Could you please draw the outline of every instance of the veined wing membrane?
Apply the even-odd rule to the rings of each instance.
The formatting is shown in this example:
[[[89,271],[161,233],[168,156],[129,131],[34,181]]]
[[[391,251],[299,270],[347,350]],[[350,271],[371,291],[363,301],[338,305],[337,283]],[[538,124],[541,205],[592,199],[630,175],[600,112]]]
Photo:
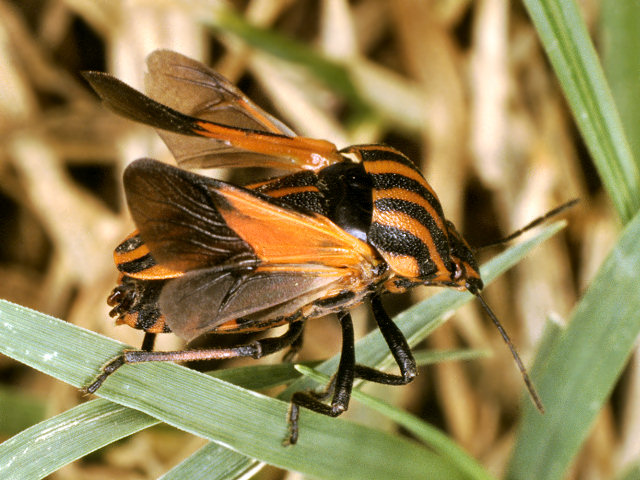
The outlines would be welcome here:
[[[255,316],[258,321],[263,311],[269,317],[263,320],[272,320],[279,316],[289,316],[305,305],[320,297],[337,282],[341,279],[341,272],[337,269],[309,265],[308,270],[303,266],[291,271],[286,270],[262,272],[258,269],[253,271],[233,270],[222,272],[215,270],[202,270],[190,272],[179,278],[168,282],[161,294],[159,301],[160,307],[172,332],[189,341],[231,320]]]
[[[250,266],[259,263],[251,247],[228,226],[213,204],[209,188],[210,179],[151,159],[140,159],[129,165],[123,174],[124,184],[129,209],[145,246],[159,266],[170,270],[184,272],[228,264],[232,261],[240,265]]]
[[[169,50],[156,50],[147,57],[148,71],[145,76],[145,90],[148,96],[158,102],[190,116],[228,126],[295,137],[295,133],[287,126],[261,109],[248,99],[244,94],[221,75],[199,62]],[[159,130],[159,134],[172,153],[178,164],[186,168],[210,168],[222,166],[268,166],[272,160],[269,156],[250,152],[232,147],[224,143],[197,136],[187,136],[165,130]]]
[[[145,93],[154,100],[187,115],[233,127],[275,133],[292,137],[297,136],[290,128],[257,106],[223,76],[199,62],[175,52],[167,50],[156,50],[149,55],[146,61],[148,71],[145,75]]]

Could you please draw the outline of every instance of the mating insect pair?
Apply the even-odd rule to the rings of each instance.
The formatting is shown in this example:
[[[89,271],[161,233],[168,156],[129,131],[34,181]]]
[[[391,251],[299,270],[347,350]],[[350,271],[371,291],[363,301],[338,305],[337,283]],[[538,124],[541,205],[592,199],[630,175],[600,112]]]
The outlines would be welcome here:
[[[110,109],[128,118],[156,128],[182,168],[239,167],[271,167],[295,172],[241,187],[148,159],[135,160],[124,172],[124,186],[131,215],[138,229],[115,249],[115,262],[122,276],[108,300],[118,321],[147,332],[141,350],[125,352],[109,363],[86,390],[94,393],[111,373],[124,364],[151,361],[180,361],[264,356],[289,347],[293,353],[300,348],[306,320],[336,313],[342,328],[342,352],[339,366],[326,395],[300,391],[291,397],[289,444],[297,443],[300,406],[334,417],[347,409],[355,377],[384,384],[403,385],[416,376],[416,364],[405,338],[384,310],[380,297],[385,292],[398,293],[419,285],[452,287],[474,293],[499,329],[511,349],[536,405],[543,408],[513,346],[480,295],[483,285],[472,250],[444,215],[436,194],[413,163],[395,149],[380,145],[360,145],[338,150],[332,143],[296,136],[289,128],[260,109],[225,79],[198,62],[171,51],[156,51],[147,58],[146,96],[105,73],[88,72],[84,75]],[[375,319],[400,370],[400,376],[379,371],[355,362],[353,324],[348,310],[368,299]],[[189,341],[205,333],[259,332],[281,325],[289,325],[285,334],[230,348],[152,352],[155,333],[172,332]],[[332,394],[329,404],[322,402]]]

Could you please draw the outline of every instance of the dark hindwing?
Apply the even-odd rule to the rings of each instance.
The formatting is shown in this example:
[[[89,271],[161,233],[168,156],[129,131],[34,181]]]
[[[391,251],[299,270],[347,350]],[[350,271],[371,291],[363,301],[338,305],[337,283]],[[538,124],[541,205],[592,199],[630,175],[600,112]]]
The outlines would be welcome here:
[[[244,271],[240,269],[230,269],[224,272],[213,269],[190,272],[177,279],[169,281],[162,291],[159,302],[160,309],[164,314],[171,331],[183,338],[190,340],[204,333],[215,331],[218,326],[233,320],[243,319],[244,329],[249,330],[256,324],[292,316],[301,308],[320,296],[334,283],[341,279],[335,275],[320,276],[312,270],[307,273],[300,271],[282,271],[278,272]]]
[[[128,206],[144,243],[157,263],[172,270],[183,272],[228,264],[241,265],[245,267],[256,266],[259,262],[251,247],[227,226],[212,199],[211,188],[216,181],[152,160],[142,159],[134,162],[124,171],[124,183]]]

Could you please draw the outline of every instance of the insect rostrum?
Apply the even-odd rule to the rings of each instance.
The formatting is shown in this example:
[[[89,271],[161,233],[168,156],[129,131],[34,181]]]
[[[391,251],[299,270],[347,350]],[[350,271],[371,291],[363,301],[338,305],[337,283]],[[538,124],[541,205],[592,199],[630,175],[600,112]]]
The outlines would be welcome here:
[[[384,310],[380,297],[384,292],[398,293],[419,285],[453,287],[479,295],[483,285],[472,250],[445,215],[435,192],[412,162],[396,149],[381,145],[358,145],[339,150],[329,142],[296,136],[289,128],[257,107],[223,77],[199,63],[171,51],[155,51],[147,59],[146,96],[109,75],[92,71],[84,75],[109,108],[128,118],[155,127],[176,158],[178,168],[148,158],[135,161],[124,171],[124,187],[129,208],[137,229],[115,249],[115,261],[121,279],[107,300],[117,321],[147,332],[141,351],[126,351],[107,365],[86,391],[95,392],[110,374],[126,363],[215,359],[248,356],[256,358],[287,348],[299,350],[306,320],[336,313],[342,328],[342,349],[340,365],[326,393],[298,392],[292,397],[287,444],[297,443],[299,406],[335,417],[348,408],[354,378],[398,386],[410,382],[416,374],[416,364],[404,336]],[[356,364],[350,308],[369,301],[376,321],[400,370],[399,376]],[[288,324],[285,334],[230,348],[165,352],[151,352],[154,334],[172,332],[189,341],[203,334],[260,331]],[[241,187],[194,173],[188,169],[222,167],[275,167],[291,173]],[[535,402],[541,406],[529,381],[524,375]]]

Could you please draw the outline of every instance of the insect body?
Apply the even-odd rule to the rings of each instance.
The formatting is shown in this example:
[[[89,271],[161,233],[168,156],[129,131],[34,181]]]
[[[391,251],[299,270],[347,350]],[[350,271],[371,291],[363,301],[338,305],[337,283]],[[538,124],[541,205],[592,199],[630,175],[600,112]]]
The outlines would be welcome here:
[[[148,159],[135,160],[124,172],[124,186],[130,212],[138,229],[116,247],[115,260],[122,277],[108,300],[118,321],[147,332],[142,351],[126,351],[107,365],[87,391],[94,392],[110,374],[126,362],[195,360],[249,356],[256,358],[290,347],[294,351],[301,346],[303,326],[308,319],[336,313],[341,324],[343,339],[341,362],[331,385],[332,400],[325,405],[323,395],[300,391],[292,397],[289,444],[297,442],[299,406],[335,417],[347,408],[354,377],[386,384],[408,384],[416,374],[416,365],[405,338],[384,310],[379,296],[386,292],[399,293],[418,285],[454,287],[475,294],[495,322],[497,321],[478,293],[484,288],[473,252],[445,216],[436,194],[413,163],[393,148],[379,145],[358,145],[339,150],[329,142],[295,136],[286,126],[258,108],[224,78],[197,62],[170,51],[155,51],[148,59],[147,90],[153,100],[106,73],[87,72],[85,76],[112,111],[157,128],[182,169]],[[377,323],[399,367],[400,376],[356,364],[350,308],[369,300]],[[290,325],[283,335],[225,349],[152,352],[153,335],[171,331],[188,341],[205,333],[262,331],[280,325]],[[242,187],[194,173],[184,168],[268,166],[288,170],[294,173]],[[501,330],[516,358],[535,401],[542,407],[506,334]]]

